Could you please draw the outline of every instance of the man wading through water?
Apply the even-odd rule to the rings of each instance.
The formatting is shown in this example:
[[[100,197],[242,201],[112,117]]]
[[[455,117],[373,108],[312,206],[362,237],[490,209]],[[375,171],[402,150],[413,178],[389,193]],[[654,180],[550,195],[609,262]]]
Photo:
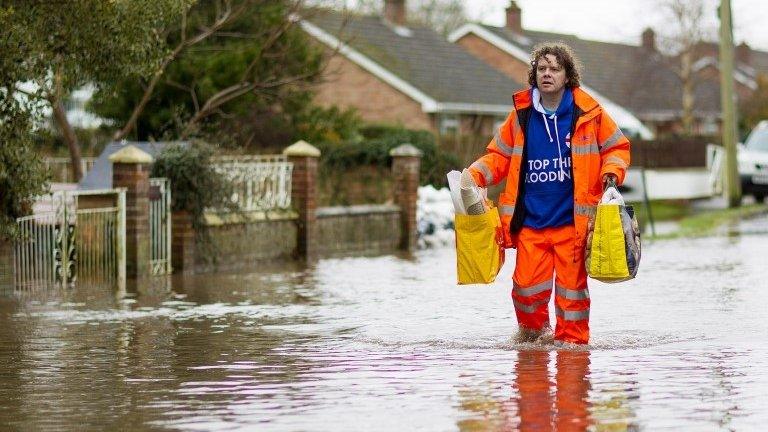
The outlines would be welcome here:
[[[508,180],[498,203],[504,235],[505,247],[517,248],[513,282],[512,297],[520,330],[517,338],[522,341],[531,341],[550,334],[548,305],[554,282],[556,326],[554,333],[555,344],[560,345],[564,343],[587,344],[589,340],[589,311],[590,305],[584,256],[584,251],[589,219],[594,217],[596,207],[608,180],[622,184],[630,159],[630,144],[611,118],[595,100],[580,88],[580,78],[576,60],[570,48],[561,44],[543,44],[534,49],[527,79],[532,88],[513,94],[514,108],[487,147],[487,153],[472,164],[469,169],[476,183],[483,187]]]

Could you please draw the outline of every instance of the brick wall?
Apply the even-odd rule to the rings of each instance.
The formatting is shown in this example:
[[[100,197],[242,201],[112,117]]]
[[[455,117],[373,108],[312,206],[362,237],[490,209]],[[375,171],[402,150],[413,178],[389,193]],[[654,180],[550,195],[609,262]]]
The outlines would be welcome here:
[[[422,111],[420,104],[341,55],[337,54],[329,59],[329,63],[316,90],[315,102],[323,106],[338,106],[342,108],[355,108],[364,120],[371,123],[381,123],[400,124],[407,128],[435,130],[434,123],[430,116]],[[330,55],[330,51],[326,50],[326,55]]]
[[[319,255],[326,257],[353,254],[379,254],[392,253],[398,249],[401,235],[401,216],[399,207],[392,205],[362,205],[347,207],[328,207],[317,209],[317,220],[319,236]]]
[[[515,80],[523,84],[527,83],[528,63],[521,61],[479,37],[473,34],[467,34],[456,42],[470,53],[501,72]]]
[[[354,205],[391,202],[393,197],[392,186],[392,180],[389,168],[376,166],[360,166],[347,168],[342,172],[338,170],[322,172],[318,179],[318,206]]]
[[[294,213],[281,220],[265,220],[233,223],[217,222],[207,228],[211,243],[207,245],[198,242],[195,251],[195,272],[206,272],[253,268],[263,262],[273,260],[291,260],[294,256],[298,230]],[[317,209],[317,255],[322,258],[355,254],[371,255],[391,253],[399,249],[401,234],[401,218],[400,207],[393,205],[359,205],[361,206],[327,207]]]
[[[14,266],[13,245],[11,241],[0,238],[0,295],[8,295],[13,292],[14,280]]]
[[[260,262],[280,259],[289,260],[293,259],[297,238],[297,230],[295,215],[277,220],[250,221],[238,223],[225,223],[214,225],[208,227],[211,242],[207,245],[198,242],[195,251],[195,271],[201,272],[229,270],[245,268],[254,268]]]
[[[317,208],[317,160],[321,153],[306,142],[300,141],[285,149],[284,153],[293,165],[291,196],[292,210],[270,210],[263,212],[205,213],[209,242],[193,242],[194,233],[188,220],[183,223],[175,213],[173,231],[174,271],[201,272],[253,267],[267,260],[299,258],[309,261],[318,257],[354,253],[376,254],[393,252],[398,249],[413,251],[416,245],[416,210],[421,152],[410,144],[401,145],[389,152],[393,159],[391,175],[392,193],[396,204],[325,208]],[[190,246],[194,252],[192,258],[188,258]]]

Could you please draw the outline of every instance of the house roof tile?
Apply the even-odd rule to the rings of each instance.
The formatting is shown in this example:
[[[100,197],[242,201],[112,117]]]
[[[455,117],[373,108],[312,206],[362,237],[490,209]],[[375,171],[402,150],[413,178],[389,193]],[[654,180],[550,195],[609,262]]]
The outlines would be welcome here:
[[[759,73],[766,75],[768,75],[768,52],[752,50],[751,55],[751,66]]]
[[[408,27],[409,35],[403,35],[377,16],[354,16],[331,11],[321,10],[312,13],[305,19],[329,33],[438,102],[445,103],[501,105],[512,106],[511,94],[525,87],[492,68],[429,28],[414,25]]]
[[[570,46],[582,63],[582,81],[610,99],[623,105],[640,117],[648,117],[659,114],[678,114],[682,109],[682,88],[680,80],[662,55],[639,46],[581,39],[573,35],[536,31],[524,30],[522,37],[506,28],[484,25],[487,30],[528,52],[537,44],[545,42],[562,42]],[[710,81],[699,81],[695,88],[695,109],[701,114],[714,114],[719,112],[720,99],[719,94],[719,82],[715,85]]]

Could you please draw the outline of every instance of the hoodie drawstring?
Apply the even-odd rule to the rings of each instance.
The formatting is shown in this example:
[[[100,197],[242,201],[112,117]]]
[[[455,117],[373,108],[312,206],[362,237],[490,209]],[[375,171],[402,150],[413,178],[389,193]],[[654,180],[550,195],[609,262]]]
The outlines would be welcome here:
[[[553,140],[548,124],[546,115],[543,113],[541,113],[542,117],[543,117],[545,126],[549,139],[550,142],[553,142]]]
[[[553,114],[552,116],[554,120],[555,134],[557,141],[557,145],[559,161],[559,181],[563,181],[565,174],[563,168],[563,161],[560,142],[559,139],[559,133],[557,125],[557,115]]]
[[[563,168],[563,161],[559,138],[559,133],[557,125],[557,115],[553,113],[550,117],[554,121],[555,135],[557,143],[559,166],[559,181],[563,181],[565,174]],[[546,115],[542,112],[542,116],[544,120],[545,128],[547,132],[550,142],[554,141],[548,125],[548,121]]]

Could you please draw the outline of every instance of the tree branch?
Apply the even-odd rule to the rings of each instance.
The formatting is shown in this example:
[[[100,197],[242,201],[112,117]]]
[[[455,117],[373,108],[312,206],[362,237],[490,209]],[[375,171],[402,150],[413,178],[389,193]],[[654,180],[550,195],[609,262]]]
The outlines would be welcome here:
[[[168,66],[173,61],[179,56],[182,51],[193,45],[200,43],[213,35],[220,29],[233,20],[245,10],[245,6],[241,7],[233,13],[231,6],[231,2],[227,1],[224,10],[217,17],[214,23],[209,27],[204,27],[201,32],[189,40],[186,35],[188,10],[182,14],[181,35],[181,39],[179,43],[163,61],[152,77],[144,92],[140,101],[134,108],[128,120],[121,130],[116,132],[113,137],[114,140],[120,140],[124,138],[135,128],[138,118],[146,107],[156,87]]]
[[[262,47],[260,53],[267,52],[276,42],[290,27],[294,25],[294,21],[290,17],[298,11],[303,1],[297,0],[292,6],[281,26],[271,32]],[[256,66],[262,55],[259,55],[254,58],[243,73],[241,80],[246,80],[249,75]]]
[[[46,98],[52,107],[54,120],[60,130],[63,138],[69,149],[73,178],[75,182],[79,182],[83,176],[81,152],[78,140],[73,128],[68,120],[65,109],[62,102],[62,94],[63,94],[61,74],[57,70],[54,74],[54,86],[53,91],[46,94]]]

